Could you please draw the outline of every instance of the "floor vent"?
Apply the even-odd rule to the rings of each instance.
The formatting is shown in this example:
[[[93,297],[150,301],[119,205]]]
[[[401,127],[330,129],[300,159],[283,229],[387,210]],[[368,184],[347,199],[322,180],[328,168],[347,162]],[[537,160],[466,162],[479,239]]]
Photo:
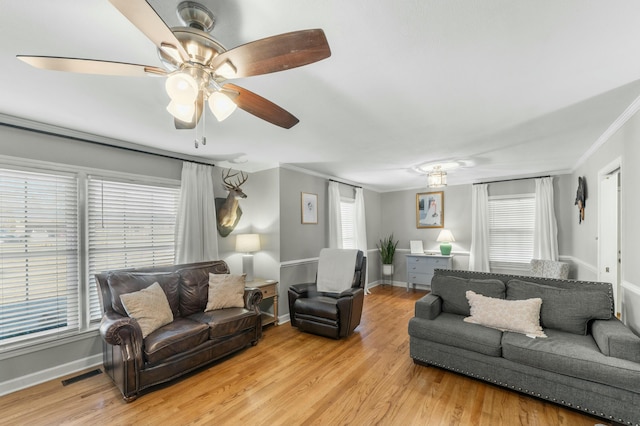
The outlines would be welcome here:
[[[99,369],[95,369],[90,371],[71,378],[64,380],[62,380],[62,385],[65,386],[69,385],[88,378],[101,374],[103,372]]]

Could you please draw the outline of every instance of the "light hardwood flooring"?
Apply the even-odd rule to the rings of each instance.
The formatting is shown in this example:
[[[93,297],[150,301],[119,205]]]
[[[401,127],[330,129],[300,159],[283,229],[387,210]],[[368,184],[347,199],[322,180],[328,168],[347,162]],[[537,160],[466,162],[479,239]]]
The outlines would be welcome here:
[[[15,425],[77,424],[82,425],[249,425],[520,425],[592,425],[603,422],[596,418],[440,369],[415,365],[409,357],[408,321],[413,315],[414,303],[424,292],[408,292],[400,287],[378,286],[366,297],[362,323],[351,337],[338,341],[300,332],[288,323],[265,328],[264,337],[258,344],[196,373],[141,396],[127,405],[106,374],[101,374],[63,387],[60,380],[55,380],[0,398],[0,424]]]

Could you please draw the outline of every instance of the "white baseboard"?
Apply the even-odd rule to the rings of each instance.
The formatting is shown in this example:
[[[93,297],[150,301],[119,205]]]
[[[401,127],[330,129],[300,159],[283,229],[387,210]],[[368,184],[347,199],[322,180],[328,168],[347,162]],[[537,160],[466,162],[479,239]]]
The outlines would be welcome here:
[[[14,379],[0,383],[0,396],[1,396],[36,385],[67,375],[93,367],[101,366],[103,361],[102,352],[95,355],[68,363],[64,364],[44,370],[39,371]]]

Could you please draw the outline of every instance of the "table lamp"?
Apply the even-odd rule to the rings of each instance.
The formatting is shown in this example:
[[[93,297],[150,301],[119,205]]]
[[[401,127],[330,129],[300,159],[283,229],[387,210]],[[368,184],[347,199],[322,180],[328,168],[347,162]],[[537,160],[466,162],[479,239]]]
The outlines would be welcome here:
[[[446,256],[450,255],[452,247],[451,242],[455,241],[454,237],[450,231],[444,228],[439,234],[436,241],[441,242],[440,248],[441,254]]]
[[[236,238],[236,251],[244,253],[242,263],[243,267],[243,271],[246,275],[245,281],[253,281],[253,256],[252,252],[260,251],[260,238],[258,234],[239,234]]]

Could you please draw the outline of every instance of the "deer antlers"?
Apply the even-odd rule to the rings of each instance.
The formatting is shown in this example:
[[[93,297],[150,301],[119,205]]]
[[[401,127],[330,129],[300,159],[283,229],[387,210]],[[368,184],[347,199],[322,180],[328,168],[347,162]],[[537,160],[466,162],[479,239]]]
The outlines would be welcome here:
[[[241,185],[245,183],[248,179],[248,175],[243,172],[240,172],[241,175],[235,180],[235,184],[230,181],[232,177],[238,176],[238,172],[231,174],[231,169],[228,169],[226,174],[226,176],[224,172],[222,178],[224,185],[227,190],[235,190],[239,189]]]

